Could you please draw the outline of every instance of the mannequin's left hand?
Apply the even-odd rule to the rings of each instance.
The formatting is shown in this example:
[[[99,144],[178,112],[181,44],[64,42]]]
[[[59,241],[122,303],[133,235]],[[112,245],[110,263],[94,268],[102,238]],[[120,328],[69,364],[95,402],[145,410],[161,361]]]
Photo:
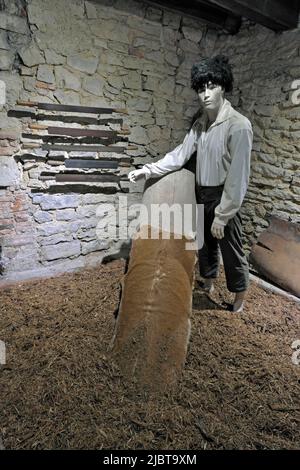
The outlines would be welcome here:
[[[223,225],[219,224],[214,221],[211,227],[211,232],[213,236],[214,237],[218,239],[222,239],[224,236],[224,229],[225,227]]]

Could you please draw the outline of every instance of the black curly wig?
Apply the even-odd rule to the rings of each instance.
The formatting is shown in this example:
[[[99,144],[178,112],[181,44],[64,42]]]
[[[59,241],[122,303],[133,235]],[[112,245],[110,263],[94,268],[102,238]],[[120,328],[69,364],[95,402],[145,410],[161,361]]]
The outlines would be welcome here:
[[[222,55],[218,55],[212,58],[206,58],[197,63],[192,66],[191,73],[191,86],[197,93],[199,89],[208,82],[210,81],[214,83],[223,87],[226,92],[231,92],[233,87],[233,77],[232,73],[231,66],[227,57]]]

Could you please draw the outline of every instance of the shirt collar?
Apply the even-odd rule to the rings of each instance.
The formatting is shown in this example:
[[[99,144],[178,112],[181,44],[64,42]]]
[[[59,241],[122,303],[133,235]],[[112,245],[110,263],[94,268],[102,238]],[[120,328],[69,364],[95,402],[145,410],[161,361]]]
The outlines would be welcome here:
[[[216,120],[212,123],[210,127],[212,127],[226,120],[230,117],[232,109],[233,109],[230,102],[226,99],[224,99],[224,102],[219,111]],[[208,122],[208,117],[205,111],[201,117],[201,121],[204,127],[203,127],[205,130]]]

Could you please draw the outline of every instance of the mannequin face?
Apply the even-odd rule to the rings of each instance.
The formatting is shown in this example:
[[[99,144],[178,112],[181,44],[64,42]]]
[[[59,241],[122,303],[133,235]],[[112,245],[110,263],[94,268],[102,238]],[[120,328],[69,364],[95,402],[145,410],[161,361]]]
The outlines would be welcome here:
[[[204,109],[209,113],[209,112],[213,113],[218,111],[222,105],[224,101],[224,89],[219,85],[213,83],[213,82],[209,81],[198,90],[198,95],[201,103]]]

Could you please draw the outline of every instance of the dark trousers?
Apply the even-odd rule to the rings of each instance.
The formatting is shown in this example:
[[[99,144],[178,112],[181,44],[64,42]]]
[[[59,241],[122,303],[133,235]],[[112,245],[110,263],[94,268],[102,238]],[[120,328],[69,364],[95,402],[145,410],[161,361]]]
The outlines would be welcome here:
[[[211,228],[215,215],[214,211],[216,207],[220,202],[223,190],[223,186],[209,187],[196,187],[197,204],[204,204],[204,246],[198,251],[200,275],[204,278],[217,278],[219,267],[219,247],[220,247],[223,258],[227,287],[230,292],[241,292],[247,289],[249,282],[249,269],[247,260],[242,247],[242,221],[239,212],[228,222],[224,229],[224,238],[220,240],[212,236],[211,232]]]

